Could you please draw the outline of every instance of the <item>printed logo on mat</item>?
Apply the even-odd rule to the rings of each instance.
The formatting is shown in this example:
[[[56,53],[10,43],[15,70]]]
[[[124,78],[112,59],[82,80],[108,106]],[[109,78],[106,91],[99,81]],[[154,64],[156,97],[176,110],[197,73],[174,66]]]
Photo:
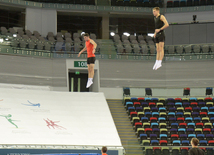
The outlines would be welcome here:
[[[47,118],[48,119],[44,119],[44,120],[47,124],[48,128],[51,129],[51,128],[54,129],[61,129],[59,130],[64,129],[66,130],[67,129],[63,127],[56,124],[57,123],[61,122],[59,121],[53,121]]]

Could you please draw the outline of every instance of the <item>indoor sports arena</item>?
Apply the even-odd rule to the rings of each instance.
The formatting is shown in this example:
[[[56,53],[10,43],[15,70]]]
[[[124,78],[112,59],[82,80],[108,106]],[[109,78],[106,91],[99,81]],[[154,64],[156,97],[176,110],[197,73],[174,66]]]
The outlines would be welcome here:
[[[214,99],[213,95],[214,75],[214,0],[208,0],[57,0],[0,0],[0,151],[0,155],[214,155]]]

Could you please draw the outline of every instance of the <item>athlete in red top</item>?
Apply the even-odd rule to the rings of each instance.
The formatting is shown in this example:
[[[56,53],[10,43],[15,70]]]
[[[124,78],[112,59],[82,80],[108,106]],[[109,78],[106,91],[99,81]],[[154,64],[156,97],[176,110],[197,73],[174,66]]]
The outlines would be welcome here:
[[[93,83],[94,71],[95,55],[95,53],[94,55],[97,45],[92,39],[91,40],[88,33],[85,33],[84,36],[85,43],[85,47],[79,52],[78,57],[80,57],[80,56],[83,52],[87,50],[87,58],[88,74],[88,80],[86,88],[89,88]]]
[[[107,155],[107,147],[103,146],[101,151],[102,155]]]

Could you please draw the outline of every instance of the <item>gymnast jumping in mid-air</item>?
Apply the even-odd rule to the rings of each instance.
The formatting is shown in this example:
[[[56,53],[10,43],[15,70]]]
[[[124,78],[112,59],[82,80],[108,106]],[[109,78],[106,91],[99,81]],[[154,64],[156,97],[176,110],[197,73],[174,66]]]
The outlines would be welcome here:
[[[157,53],[156,57],[156,61],[153,67],[153,70],[155,70],[159,69],[162,65],[162,60],[164,56],[164,47],[165,35],[163,30],[167,28],[169,25],[165,17],[165,16],[160,14],[160,9],[159,7],[155,7],[154,9],[153,7],[153,12],[155,24],[155,29],[154,38],[156,45],[156,49]]]

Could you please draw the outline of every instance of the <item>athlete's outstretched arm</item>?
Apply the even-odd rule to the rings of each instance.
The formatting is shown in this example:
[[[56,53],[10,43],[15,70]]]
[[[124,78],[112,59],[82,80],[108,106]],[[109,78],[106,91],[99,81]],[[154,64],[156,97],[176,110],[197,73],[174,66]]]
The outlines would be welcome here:
[[[80,57],[80,56],[83,52],[87,50],[86,46],[79,52],[78,57]]]
[[[94,41],[95,40],[90,39],[90,43],[94,45],[93,53],[95,53],[95,52],[97,45]]]

